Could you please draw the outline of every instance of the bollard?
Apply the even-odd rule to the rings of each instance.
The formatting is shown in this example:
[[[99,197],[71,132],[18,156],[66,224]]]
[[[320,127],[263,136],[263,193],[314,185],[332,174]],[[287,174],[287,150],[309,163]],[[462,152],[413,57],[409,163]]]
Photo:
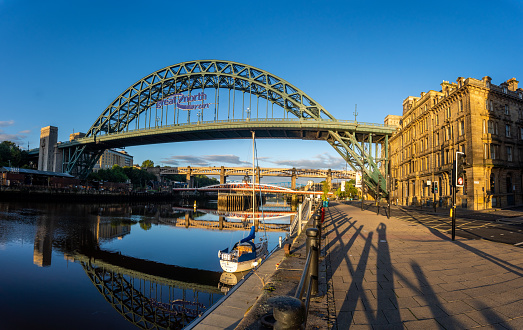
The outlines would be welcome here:
[[[321,220],[322,224],[324,222],[325,214],[325,210],[322,206],[321,211]]]
[[[311,259],[309,267],[309,272],[308,277],[310,277],[312,282],[311,287],[311,295],[316,295],[318,292],[319,258],[319,233],[318,229],[314,228],[308,228],[306,231],[307,238],[306,245],[306,254],[311,253]]]
[[[286,296],[278,296],[267,299],[268,305],[273,308],[273,314],[275,321],[273,329],[282,330],[301,329],[302,325],[306,320],[306,308],[303,302],[297,298]]]

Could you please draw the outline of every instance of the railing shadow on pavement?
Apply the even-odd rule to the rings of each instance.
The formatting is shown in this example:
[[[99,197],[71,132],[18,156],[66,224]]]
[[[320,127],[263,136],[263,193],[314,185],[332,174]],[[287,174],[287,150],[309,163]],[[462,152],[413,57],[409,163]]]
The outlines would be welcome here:
[[[411,290],[420,292],[420,297],[424,300],[434,318],[439,318],[439,322],[447,329],[461,329],[467,327],[459,319],[451,315],[452,313],[445,309],[418,263],[412,261],[411,266],[413,272],[416,276],[417,284],[393,267],[386,235],[386,224],[381,223],[376,230],[378,234],[378,241],[377,246],[372,243],[373,231],[369,231],[366,236],[362,233],[364,226],[355,227],[356,220],[352,221],[346,220],[350,223],[343,231],[339,231],[339,219],[334,223],[330,223],[326,226],[334,226],[329,232],[337,232],[335,240],[326,244],[330,248],[335,247],[332,251],[325,249],[327,261],[331,264],[327,273],[327,283],[333,277],[332,270],[340,267],[342,260],[346,262],[349,271],[352,276],[352,281],[346,294],[341,308],[336,308],[337,312],[336,322],[332,329],[344,329],[350,326],[356,314],[364,314],[368,324],[375,326],[396,326],[403,327],[399,303],[394,290],[394,283],[400,281]],[[377,278],[376,303],[371,302],[372,298],[368,296],[367,290],[363,290],[363,281],[365,273],[368,269],[368,263],[371,250],[375,250],[377,254],[376,263],[377,261],[376,274]],[[456,240],[456,244],[518,275],[522,273],[510,269],[506,264],[518,269],[522,268],[512,264],[462,243]],[[366,240],[358,262],[355,268],[348,253],[358,236]],[[483,308],[479,311],[492,325],[504,321],[493,309]],[[355,229],[354,234],[345,245],[340,238],[350,229]],[[434,229],[429,228],[432,234],[449,241],[447,236]],[[339,258],[332,257],[340,252],[343,257]],[[335,246],[337,240],[342,247]]]

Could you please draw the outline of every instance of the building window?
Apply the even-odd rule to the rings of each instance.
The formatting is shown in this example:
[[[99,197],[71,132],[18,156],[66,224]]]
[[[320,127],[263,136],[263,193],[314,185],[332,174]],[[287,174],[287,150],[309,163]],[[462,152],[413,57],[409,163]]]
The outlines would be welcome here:
[[[509,106],[506,104],[504,108],[505,112],[505,115],[509,115]]]
[[[512,179],[511,174],[507,174],[506,181],[506,187],[507,193],[511,193],[513,192]]]
[[[463,119],[460,123],[460,135],[464,135],[465,133],[465,124]]]
[[[450,119],[451,115],[451,112],[450,107],[448,107],[446,113],[447,117],[445,118]]]
[[[435,133],[435,139],[434,143],[436,147],[437,146],[439,145],[439,133],[437,133],[439,132]],[[522,129],[522,140],[523,138],[523,127]]]
[[[463,101],[461,100],[459,100],[459,111],[462,112],[463,110]]]
[[[488,154],[489,149],[488,148],[488,144],[484,144],[484,159],[488,159],[489,157],[489,152]]]
[[[496,159],[496,146],[492,144],[490,146],[490,159]]]
[[[506,123],[505,132],[506,137],[510,137],[511,136],[510,131],[510,126],[511,125],[507,124]]]
[[[492,173],[490,176],[490,189],[491,193],[495,193],[495,175]]]
[[[520,127],[520,139],[523,140],[523,127]]]
[[[506,93],[507,93],[507,87],[504,86],[503,88],[503,92]]]
[[[488,133],[490,134],[494,134],[494,124],[492,120],[488,120]]]
[[[493,111],[493,104],[492,100],[488,100],[488,98],[485,102],[486,108],[487,110],[492,111]]]
[[[507,161],[511,162],[513,161],[512,152],[512,148],[511,146],[507,146],[506,148],[507,156]]]

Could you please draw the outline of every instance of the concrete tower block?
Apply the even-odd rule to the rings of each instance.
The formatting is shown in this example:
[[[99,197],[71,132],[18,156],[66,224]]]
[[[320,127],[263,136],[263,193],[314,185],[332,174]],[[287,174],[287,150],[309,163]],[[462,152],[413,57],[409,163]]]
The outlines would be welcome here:
[[[55,157],[55,146],[57,142],[58,134],[58,128],[53,126],[48,126],[41,129],[40,142],[39,151],[38,170],[47,171],[53,171],[55,167],[54,165]]]

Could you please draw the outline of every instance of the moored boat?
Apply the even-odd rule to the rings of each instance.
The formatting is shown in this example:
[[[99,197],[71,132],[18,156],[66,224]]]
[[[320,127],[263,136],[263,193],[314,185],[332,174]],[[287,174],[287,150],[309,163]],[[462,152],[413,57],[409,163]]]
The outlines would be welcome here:
[[[228,248],[218,251],[218,256],[220,260],[220,265],[225,272],[237,272],[249,270],[257,266],[266,255],[268,250],[267,247],[267,240],[262,240],[258,243],[254,243],[255,237],[255,226],[252,226],[250,234],[245,238],[241,240],[233,246],[231,250]]]

